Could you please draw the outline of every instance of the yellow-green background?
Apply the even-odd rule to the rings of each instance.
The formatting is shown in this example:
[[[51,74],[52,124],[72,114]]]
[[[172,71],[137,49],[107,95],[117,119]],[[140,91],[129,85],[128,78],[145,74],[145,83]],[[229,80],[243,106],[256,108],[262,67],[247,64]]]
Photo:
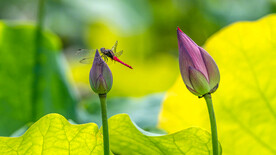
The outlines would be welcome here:
[[[119,43],[118,50],[124,50],[124,54],[120,58],[135,69],[131,70],[117,63],[110,65],[114,80],[113,88],[108,95],[109,107],[109,116],[119,113],[128,113],[139,126],[146,130],[161,133],[173,133],[191,127],[199,127],[205,130],[209,131],[209,121],[204,100],[198,98],[187,91],[179,75],[176,27],[178,26],[199,45],[204,47],[213,57],[217,63],[221,73],[221,80],[219,88],[213,96],[218,128],[218,133],[224,154],[276,154],[275,120],[276,116],[275,81],[276,20],[275,15],[266,16],[275,12],[276,0],[174,0],[170,1],[138,0],[103,0],[83,0],[79,1],[67,0],[46,0],[44,25],[46,30],[45,35],[45,47],[50,52],[43,61],[43,74],[40,78],[38,115],[36,120],[48,113],[56,112],[78,123],[94,122],[100,125],[99,108],[97,96],[90,90],[88,75],[91,65],[80,64],[74,53],[80,48],[94,49],[103,47],[111,48],[117,39]],[[10,1],[0,0],[0,65],[0,136],[10,136],[32,120],[30,112],[31,107],[32,73],[34,58],[34,25],[36,21],[37,0]]]

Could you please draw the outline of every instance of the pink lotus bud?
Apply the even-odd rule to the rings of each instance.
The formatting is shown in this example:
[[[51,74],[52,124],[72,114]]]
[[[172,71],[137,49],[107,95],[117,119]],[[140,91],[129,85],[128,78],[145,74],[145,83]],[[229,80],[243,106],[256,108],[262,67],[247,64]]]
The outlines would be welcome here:
[[[90,85],[93,91],[98,94],[105,94],[109,92],[111,88],[113,83],[113,79],[111,71],[108,66],[105,62],[101,57],[98,51],[98,49],[95,54],[95,55],[92,67],[90,71],[89,79],[90,83]]]
[[[198,96],[202,96],[208,93],[212,93],[215,92],[218,87],[220,79],[220,74],[217,66],[215,62],[211,56],[202,48],[199,46],[190,38],[178,28],[177,31],[178,42],[179,52],[179,62],[182,78],[186,86],[189,90],[189,91]]]

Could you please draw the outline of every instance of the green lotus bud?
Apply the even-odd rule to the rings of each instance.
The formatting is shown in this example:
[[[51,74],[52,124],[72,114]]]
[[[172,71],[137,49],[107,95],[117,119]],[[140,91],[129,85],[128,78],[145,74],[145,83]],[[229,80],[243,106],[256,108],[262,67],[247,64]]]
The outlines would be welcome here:
[[[93,91],[98,94],[105,94],[109,92],[111,90],[113,82],[113,79],[111,71],[108,66],[105,62],[101,57],[97,49],[96,51],[92,67],[90,71],[89,79],[90,83],[90,85]]]

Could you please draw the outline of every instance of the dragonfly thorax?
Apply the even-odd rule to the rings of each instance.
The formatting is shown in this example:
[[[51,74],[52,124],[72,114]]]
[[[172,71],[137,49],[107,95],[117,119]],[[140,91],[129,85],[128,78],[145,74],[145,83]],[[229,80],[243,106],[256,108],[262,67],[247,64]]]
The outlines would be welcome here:
[[[112,50],[103,48],[100,49],[100,50],[102,54],[103,54],[111,58],[113,58],[114,54]]]

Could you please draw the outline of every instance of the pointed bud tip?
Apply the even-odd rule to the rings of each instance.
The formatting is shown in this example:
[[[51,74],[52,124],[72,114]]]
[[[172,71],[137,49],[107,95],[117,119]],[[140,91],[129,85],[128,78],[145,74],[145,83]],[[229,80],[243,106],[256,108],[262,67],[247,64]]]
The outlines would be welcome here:
[[[178,27],[177,26],[177,31],[179,31],[183,33],[183,31]]]
[[[96,49],[95,57],[100,57],[100,55],[98,49]]]

